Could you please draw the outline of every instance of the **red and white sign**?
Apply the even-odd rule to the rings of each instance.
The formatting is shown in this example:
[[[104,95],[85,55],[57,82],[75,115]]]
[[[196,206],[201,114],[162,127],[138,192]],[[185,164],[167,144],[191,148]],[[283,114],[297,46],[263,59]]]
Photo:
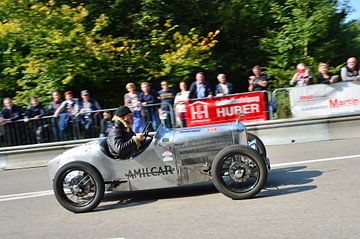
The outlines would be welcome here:
[[[360,112],[360,82],[355,81],[353,82],[342,82],[330,85],[320,84],[301,87],[297,87],[291,88],[289,93],[291,110],[293,118],[299,118],[323,116],[330,116]]]
[[[196,126],[213,124],[230,122],[234,122],[242,112],[241,122],[259,121],[263,121],[267,119],[264,92],[250,92],[252,93],[237,94],[220,97],[216,97],[197,100],[189,100],[186,104],[186,122],[187,126]]]

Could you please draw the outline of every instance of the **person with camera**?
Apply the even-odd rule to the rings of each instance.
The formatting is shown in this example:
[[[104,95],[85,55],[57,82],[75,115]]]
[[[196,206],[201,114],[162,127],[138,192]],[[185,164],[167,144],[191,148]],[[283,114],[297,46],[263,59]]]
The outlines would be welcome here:
[[[249,85],[248,90],[249,92],[254,91],[263,91],[268,90],[268,78],[266,74],[262,73],[261,68],[259,65],[257,65],[252,68],[253,74],[253,75],[249,77]]]
[[[310,85],[313,83],[312,80],[313,76],[311,71],[308,69],[306,67],[305,63],[299,63],[296,68],[296,73],[295,73],[290,81],[289,85],[291,86],[300,87]]]

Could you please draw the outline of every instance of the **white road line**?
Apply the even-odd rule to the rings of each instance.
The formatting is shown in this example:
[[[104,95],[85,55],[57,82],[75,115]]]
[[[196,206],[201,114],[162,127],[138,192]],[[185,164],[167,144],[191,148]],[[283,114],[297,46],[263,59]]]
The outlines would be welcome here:
[[[344,156],[328,158],[319,159],[311,160],[302,161],[292,162],[284,163],[274,164],[270,164],[271,166],[271,168],[276,168],[285,166],[289,166],[303,164],[307,164],[321,162],[327,161],[342,160],[358,158],[360,158],[360,155],[350,155],[348,156]]]
[[[16,200],[30,198],[38,197],[43,196],[53,195],[53,191],[52,190],[49,190],[45,191],[31,192],[27,193],[13,194],[0,196],[0,202],[2,202]]]
[[[302,161],[284,163],[272,164],[271,165],[272,168],[276,168],[295,165],[308,164],[327,161],[342,160],[358,158],[360,158],[360,154],[358,155],[341,156],[339,157],[325,158],[312,160]],[[52,190],[46,190],[48,191],[28,192],[29,193],[12,194],[0,196],[0,202],[1,202],[24,199],[38,197],[53,195],[54,194]]]
[[[16,194],[12,194],[8,195],[0,196],[0,200],[1,199],[9,197],[28,196],[36,194],[46,194],[54,192],[52,190],[48,190],[46,191],[32,192],[26,193]]]

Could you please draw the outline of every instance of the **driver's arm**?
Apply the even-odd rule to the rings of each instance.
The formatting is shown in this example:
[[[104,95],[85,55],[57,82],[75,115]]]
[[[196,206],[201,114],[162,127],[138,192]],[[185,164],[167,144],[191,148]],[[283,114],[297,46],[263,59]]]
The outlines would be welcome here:
[[[136,151],[140,146],[140,140],[137,136],[133,136],[132,138],[128,140],[124,140],[124,138],[120,136],[116,136],[114,135],[108,137],[107,142],[109,146],[113,152],[114,153],[120,156],[124,155],[128,155]]]

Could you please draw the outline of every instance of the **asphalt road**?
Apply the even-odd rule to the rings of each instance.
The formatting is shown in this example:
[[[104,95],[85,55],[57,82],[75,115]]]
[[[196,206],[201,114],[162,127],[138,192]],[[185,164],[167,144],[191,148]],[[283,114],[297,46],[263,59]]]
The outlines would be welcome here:
[[[266,187],[256,198],[247,200],[232,200],[217,192],[210,183],[171,189],[132,193],[114,193],[106,196],[105,201],[93,212],[81,214],[74,214],[62,208],[52,194],[46,168],[40,168],[6,171],[0,171],[0,239],[29,238],[97,238],[101,239],[114,238],[258,238],[360,238],[360,139],[350,139],[323,142],[267,147],[273,167],[269,175]]]

